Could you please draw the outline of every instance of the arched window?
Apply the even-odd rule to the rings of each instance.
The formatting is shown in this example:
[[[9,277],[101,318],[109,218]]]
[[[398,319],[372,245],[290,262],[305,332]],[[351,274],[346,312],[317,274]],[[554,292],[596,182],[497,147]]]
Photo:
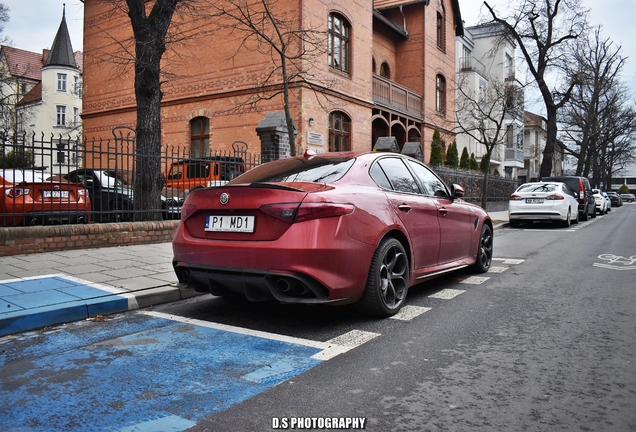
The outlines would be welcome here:
[[[328,64],[333,69],[348,73],[350,68],[350,25],[341,15],[333,13],[329,15],[328,29],[329,33],[328,38]]]
[[[209,129],[209,119],[205,117],[196,117],[190,121],[191,131],[191,155],[194,157],[203,157],[209,154],[209,140],[210,136]]]
[[[387,62],[383,62],[381,65],[380,70],[380,74],[381,76],[386,78],[390,78],[390,68]]]
[[[347,151],[351,150],[350,143],[350,130],[351,120],[347,115],[341,112],[332,112],[329,116],[329,151],[332,152]]]
[[[438,113],[445,114],[446,108],[446,82],[445,78],[441,75],[437,75],[436,80],[436,109]]]
[[[439,49],[445,50],[445,22],[443,13],[437,12],[437,45]]]

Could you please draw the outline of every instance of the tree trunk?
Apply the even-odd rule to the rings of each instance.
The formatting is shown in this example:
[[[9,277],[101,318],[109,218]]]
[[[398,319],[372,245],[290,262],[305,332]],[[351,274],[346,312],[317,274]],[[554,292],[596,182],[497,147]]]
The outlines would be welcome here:
[[[543,151],[543,156],[540,169],[540,179],[542,178],[551,176],[552,172],[554,156],[557,146],[556,142],[558,129],[557,126],[557,107],[553,104],[548,104],[546,100],[547,116],[547,134],[546,145]]]
[[[135,93],[137,105],[136,138],[136,151],[134,189],[133,200],[136,220],[158,220],[162,218],[160,210],[161,206],[161,155],[162,151],[161,136],[161,102],[162,96],[161,87],[161,60],[166,48],[166,35],[177,4],[183,0],[156,0],[149,14],[147,14],[146,0],[126,0],[135,39]]]

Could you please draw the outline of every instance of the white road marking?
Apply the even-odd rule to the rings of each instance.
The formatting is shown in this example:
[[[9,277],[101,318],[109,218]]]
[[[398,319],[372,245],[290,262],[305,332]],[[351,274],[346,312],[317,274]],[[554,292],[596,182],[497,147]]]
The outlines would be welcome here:
[[[523,263],[526,260],[522,259],[500,258],[494,258],[491,260],[496,261],[500,261],[503,263],[501,264],[511,265],[515,265]]]
[[[409,321],[418,316],[432,309],[428,307],[424,307],[407,305],[402,308],[398,313],[390,318],[393,319],[405,321]]]
[[[478,285],[483,283],[490,279],[490,277],[489,277],[472,276],[468,278],[460,282],[460,283]]]
[[[508,269],[510,267],[498,267],[492,266],[488,271],[488,273],[502,273]]]
[[[374,338],[381,335],[377,333],[366,332],[358,330],[354,330],[325,342],[321,342],[244,328],[189,318],[155,311],[145,311],[140,313],[158,318],[166,319],[198,326],[250,336],[273,340],[321,349],[322,351],[311,357],[318,360],[328,360],[338,355],[346,352],[361,345]]]
[[[429,296],[430,298],[445,299],[451,299],[465,292],[465,290],[448,289],[444,289],[436,293]]]

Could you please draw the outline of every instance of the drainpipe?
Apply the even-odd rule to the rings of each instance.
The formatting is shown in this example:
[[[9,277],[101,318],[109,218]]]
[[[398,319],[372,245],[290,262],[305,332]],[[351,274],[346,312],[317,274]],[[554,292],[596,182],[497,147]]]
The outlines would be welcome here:
[[[406,36],[407,35],[408,37],[408,32],[406,28],[406,19],[405,15],[403,11],[403,6],[401,5],[400,4],[399,8],[401,15],[402,13],[403,19],[403,28]]]

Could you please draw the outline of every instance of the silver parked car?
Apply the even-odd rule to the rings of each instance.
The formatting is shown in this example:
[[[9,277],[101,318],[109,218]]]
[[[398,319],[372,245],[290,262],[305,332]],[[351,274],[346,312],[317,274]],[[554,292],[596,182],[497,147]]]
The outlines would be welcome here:
[[[571,223],[578,223],[578,209],[579,203],[571,189],[565,183],[557,182],[534,182],[522,184],[511,196],[509,202],[509,220],[511,226],[516,227],[522,222],[547,221],[553,221],[561,223],[564,227],[569,227]]]

